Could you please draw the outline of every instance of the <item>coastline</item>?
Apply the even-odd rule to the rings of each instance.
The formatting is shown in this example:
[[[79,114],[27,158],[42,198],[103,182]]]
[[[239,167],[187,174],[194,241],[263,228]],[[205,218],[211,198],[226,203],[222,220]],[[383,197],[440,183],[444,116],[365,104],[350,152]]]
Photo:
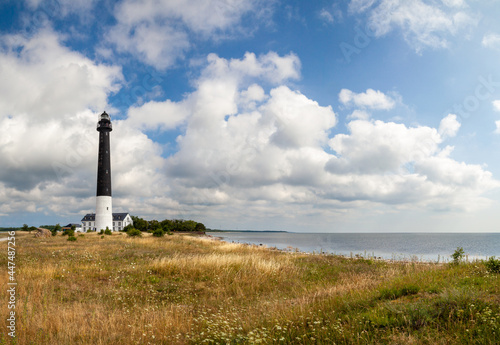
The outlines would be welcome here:
[[[413,258],[388,259],[375,256],[364,256],[360,254],[352,254],[348,255],[325,252],[313,252],[303,251],[297,248],[291,247],[282,249],[275,246],[269,246],[265,244],[259,244],[231,241],[227,240],[220,236],[205,234],[204,237],[211,240],[223,242],[230,244],[237,244],[245,246],[262,248],[283,253],[317,256],[327,256],[353,260],[373,260],[378,262],[391,263],[421,264],[432,265],[441,265],[448,264],[448,261],[441,261],[421,260],[416,256]],[[474,259],[472,260],[466,260],[467,262],[484,261],[481,259]]]

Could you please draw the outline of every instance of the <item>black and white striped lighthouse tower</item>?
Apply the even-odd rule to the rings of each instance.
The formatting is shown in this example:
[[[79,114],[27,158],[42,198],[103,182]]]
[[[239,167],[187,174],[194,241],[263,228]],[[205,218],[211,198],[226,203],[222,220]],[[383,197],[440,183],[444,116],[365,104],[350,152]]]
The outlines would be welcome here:
[[[96,231],[105,230],[107,226],[110,230],[113,230],[112,201],[111,182],[110,142],[110,133],[112,130],[112,126],[110,116],[104,111],[99,117],[97,128],[99,135],[98,167],[97,172],[96,212],[95,217],[95,225]]]

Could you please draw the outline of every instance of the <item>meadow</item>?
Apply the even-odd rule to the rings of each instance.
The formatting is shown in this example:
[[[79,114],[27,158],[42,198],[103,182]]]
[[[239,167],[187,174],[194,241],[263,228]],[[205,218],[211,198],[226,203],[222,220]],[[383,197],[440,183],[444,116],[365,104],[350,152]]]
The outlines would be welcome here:
[[[390,262],[359,257],[349,258],[331,255],[285,252],[266,247],[221,242],[208,237],[178,234],[156,238],[147,233],[141,238],[131,238],[125,234],[115,233],[111,236],[100,236],[94,233],[78,236],[75,242],[67,241],[67,235],[40,239],[19,231],[16,235],[16,339],[7,336],[7,321],[1,323],[0,344],[120,344],[448,344],[500,344],[500,274],[489,272],[483,262],[452,264],[412,262]],[[2,241],[0,245],[0,312],[3,320],[8,319],[7,297],[7,243]]]

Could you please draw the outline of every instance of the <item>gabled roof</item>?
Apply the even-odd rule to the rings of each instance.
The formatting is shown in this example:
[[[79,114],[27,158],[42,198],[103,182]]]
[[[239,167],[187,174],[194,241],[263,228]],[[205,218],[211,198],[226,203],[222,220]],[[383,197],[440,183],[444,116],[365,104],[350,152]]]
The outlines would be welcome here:
[[[116,221],[124,220],[129,213],[113,213],[113,220]]]
[[[124,220],[129,213],[113,213],[113,221],[120,221]],[[95,213],[91,213],[93,214],[87,214],[83,217],[81,221],[95,221]]]
[[[95,214],[86,214],[82,219],[81,221],[95,221]]]

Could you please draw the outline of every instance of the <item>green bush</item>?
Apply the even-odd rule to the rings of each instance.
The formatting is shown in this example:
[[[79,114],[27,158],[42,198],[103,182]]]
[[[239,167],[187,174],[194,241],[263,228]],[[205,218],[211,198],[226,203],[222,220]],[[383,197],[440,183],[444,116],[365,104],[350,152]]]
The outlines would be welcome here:
[[[106,228],[105,232],[104,230],[104,235],[112,235],[112,231],[108,228]]]
[[[463,247],[457,247],[457,248],[453,254],[451,256],[453,260],[453,264],[458,264],[463,261],[463,259],[465,255]]]
[[[495,259],[495,257],[493,256],[489,258],[485,263],[486,268],[492,273],[500,273],[500,259]]]
[[[104,230],[102,229],[101,229],[98,234],[99,235],[103,235],[104,234]]]
[[[162,237],[166,234],[165,233],[161,228],[156,229],[153,233],[153,236],[158,237]]]
[[[69,235],[67,236],[74,237],[74,230],[70,229],[67,229],[63,231],[62,236]]]
[[[128,232],[128,230],[133,229],[134,229],[134,226],[132,224],[128,224],[128,225],[124,227],[122,231],[124,232]]]
[[[75,236],[71,235],[70,235],[67,240],[70,241],[76,241],[77,239]]]
[[[132,228],[127,231],[127,235],[133,237],[142,237],[142,232],[140,230],[133,228]]]

